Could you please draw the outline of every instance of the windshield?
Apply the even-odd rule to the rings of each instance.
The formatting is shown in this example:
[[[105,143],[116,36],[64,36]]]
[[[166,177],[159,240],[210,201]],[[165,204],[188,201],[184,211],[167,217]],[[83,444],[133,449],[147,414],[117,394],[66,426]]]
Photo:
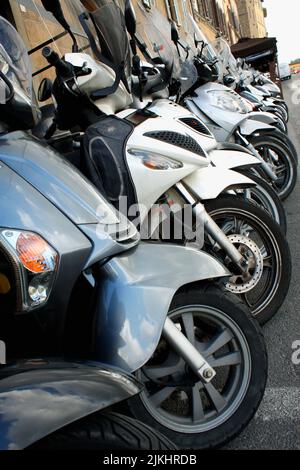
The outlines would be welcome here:
[[[198,53],[202,52],[201,57],[203,59],[208,63],[214,62],[217,58],[216,52],[201,29],[200,28],[191,15],[188,15],[188,25],[189,35],[187,40],[194,54],[198,55]]]
[[[237,62],[231,51],[230,47],[227,41],[221,38],[217,38],[212,44],[211,46],[215,51],[219,61],[218,65],[219,73],[219,80],[222,81],[225,76],[229,74],[238,80],[240,76],[240,72],[238,68]]]
[[[97,0],[97,9],[91,12],[90,11],[97,32],[102,54],[110,61],[116,65],[124,67],[124,75],[123,80],[128,89],[130,89],[131,75],[131,54],[129,41],[126,28],[124,16],[117,2],[113,2],[106,0]]]
[[[2,17],[0,17],[0,70],[10,81],[13,85],[16,91],[23,94],[32,102],[32,76],[31,65],[26,47],[20,36],[13,26],[6,20]]]
[[[138,4],[139,9],[138,14],[137,32],[138,38],[146,44],[148,52],[151,58],[160,57],[165,64],[172,69],[172,77],[180,81],[182,94],[189,90],[196,82],[198,78],[198,73],[196,68],[193,63],[194,54],[188,37],[184,39],[180,38],[181,44],[191,50],[188,54],[180,45],[177,50],[171,39],[171,22],[156,9],[152,8],[148,13],[140,4]]]
[[[142,5],[138,3],[137,6],[137,37],[147,46],[147,52],[151,58],[161,57],[163,63],[167,63],[170,68],[172,67],[178,72],[180,68],[179,57],[175,47],[171,40],[171,22],[157,10],[153,7],[148,13]]]

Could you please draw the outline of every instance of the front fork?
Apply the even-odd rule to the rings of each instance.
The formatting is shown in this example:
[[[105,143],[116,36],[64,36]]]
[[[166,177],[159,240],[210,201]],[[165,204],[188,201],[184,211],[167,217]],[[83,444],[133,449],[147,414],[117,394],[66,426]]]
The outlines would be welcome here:
[[[177,183],[175,186],[177,191],[185,201],[187,203],[191,205],[193,209],[193,213],[196,219],[197,223],[202,222],[205,229],[209,234],[219,245],[227,254],[228,256],[242,274],[247,272],[248,268],[248,265],[246,260],[224,233],[206,211],[204,205],[197,201],[185,187],[182,183]]]
[[[263,169],[267,175],[271,180],[271,181],[276,182],[278,178],[268,163],[263,159],[259,153],[251,143],[238,131],[237,130],[236,134],[239,138],[241,142],[245,145],[246,148],[252,152],[255,157],[259,160],[261,164]]]

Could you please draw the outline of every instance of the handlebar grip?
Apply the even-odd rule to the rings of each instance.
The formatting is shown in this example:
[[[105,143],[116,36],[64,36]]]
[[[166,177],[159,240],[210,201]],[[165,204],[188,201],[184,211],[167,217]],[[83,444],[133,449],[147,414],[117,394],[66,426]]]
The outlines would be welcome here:
[[[62,59],[60,58],[58,54],[49,47],[45,47],[42,51],[42,56],[46,59],[48,63],[56,68],[58,74],[62,76],[64,78],[72,77],[74,75],[73,70],[73,66]]]

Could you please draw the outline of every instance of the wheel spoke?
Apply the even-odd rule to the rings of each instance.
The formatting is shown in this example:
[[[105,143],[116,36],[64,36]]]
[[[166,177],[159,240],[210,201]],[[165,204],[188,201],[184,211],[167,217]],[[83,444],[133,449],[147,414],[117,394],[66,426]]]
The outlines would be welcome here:
[[[204,349],[203,353],[206,357],[210,356],[230,342],[233,338],[233,334],[231,333],[229,329],[224,329],[212,338],[205,349]]]
[[[217,358],[214,358],[210,359],[209,364],[210,362],[211,367],[215,368],[216,367],[223,367],[236,365],[241,364],[242,360],[241,353],[239,352],[233,352]]]
[[[212,384],[213,383],[207,383],[209,384],[204,384],[205,389],[212,403],[217,411],[219,412],[226,406],[227,402],[223,396],[220,393]]]
[[[155,407],[159,407],[176,389],[178,387],[164,387],[157,392],[150,396],[150,399],[152,403]]]
[[[280,174],[284,174],[286,172],[286,168],[285,165],[281,165],[277,167],[276,168],[276,175],[279,176]]]
[[[193,421],[196,422],[204,419],[204,411],[199,388],[199,384],[195,384],[192,389],[192,413]]]
[[[182,314],[182,319],[184,327],[185,333],[190,342],[194,345],[195,343],[195,329],[194,322],[193,313],[188,313],[183,315]]]
[[[273,260],[271,255],[264,257],[263,262],[263,266],[268,268],[272,268],[273,266]]]
[[[153,380],[159,379],[165,377],[170,376],[174,374],[178,371],[179,365],[179,363],[176,364],[167,366],[168,365],[162,366],[157,366],[149,367],[145,369],[146,378]]]

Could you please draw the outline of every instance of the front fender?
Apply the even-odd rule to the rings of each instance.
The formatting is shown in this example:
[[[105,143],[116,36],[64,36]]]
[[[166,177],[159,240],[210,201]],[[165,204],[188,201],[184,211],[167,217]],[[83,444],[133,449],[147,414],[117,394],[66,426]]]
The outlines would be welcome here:
[[[262,121],[249,119],[240,123],[239,128],[242,135],[248,136],[254,134],[255,132],[268,131],[272,132],[273,130],[273,126]],[[276,122],[274,119],[274,123]]]
[[[132,377],[116,369],[110,369],[98,363],[88,362],[79,363],[45,359],[39,360],[25,361],[0,368],[0,450],[17,450],[25,448],[63,427],[82,418],[116,403],[127,399],[141,391],[141,385]]]
[[[98,285],[96,315],[96,356],[102,362],[122,368],[131,372],[140,369],[152,356],[160,339],[165,320],[174,296],[178,289],[185,285],[199,281],[217,278],[227,277],[231,274],[214,258],[204,252],[169,244],[147,243],[140,243],[136,248],[114,258],[101,268]]]
[[[241,169],[253,168],[254,166],[261,165],[260,161],[254,156],[246,152],[241,151],[223,150],[214,150],[209,153],[209,156],[212,162],[217,168],[230,169]]]
[[[200,169],[194,172],[183,180],[184,184],[202,201],[217,198],[220,194],[226,190],[254,187],[256,185],[252,180],[237,172],[231,170],[227,170],[223,168],[209,167],[208,168]]]

